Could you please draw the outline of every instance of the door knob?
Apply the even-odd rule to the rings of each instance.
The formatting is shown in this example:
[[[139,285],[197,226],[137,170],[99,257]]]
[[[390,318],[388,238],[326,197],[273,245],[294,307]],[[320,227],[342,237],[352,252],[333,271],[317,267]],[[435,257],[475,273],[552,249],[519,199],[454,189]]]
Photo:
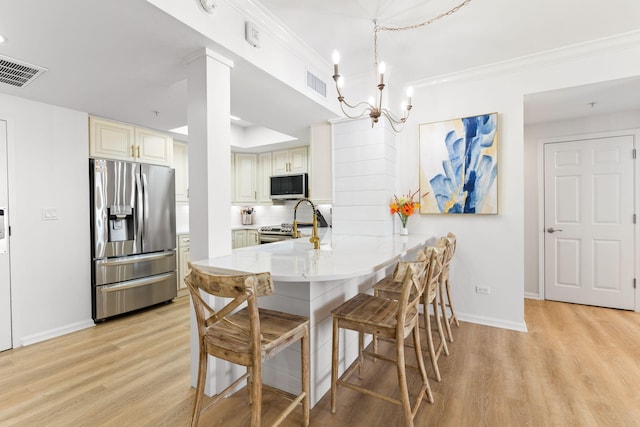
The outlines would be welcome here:
[[[560,231],[564,231],[561,229],[550,228],[552,227],[546,229],[548,230],[545,230],[549,233],[554,233]]]

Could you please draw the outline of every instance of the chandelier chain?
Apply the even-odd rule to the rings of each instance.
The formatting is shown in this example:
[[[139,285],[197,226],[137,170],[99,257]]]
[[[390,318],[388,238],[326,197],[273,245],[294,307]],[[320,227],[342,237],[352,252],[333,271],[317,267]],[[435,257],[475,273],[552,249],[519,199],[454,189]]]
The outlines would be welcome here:
[[[423,27],[431,24],[438,20],[453,14],[463,7],[469,4],[473,0],[464,0],[463,2],[457,5],[451,9],[425,21],[420,23],[401,27],[394,27],[378,25],[376,19],[373,20],[374,24],[374,54],[375,64],[378,64],[377,41],[378,31],[401,31],[415,29]]]

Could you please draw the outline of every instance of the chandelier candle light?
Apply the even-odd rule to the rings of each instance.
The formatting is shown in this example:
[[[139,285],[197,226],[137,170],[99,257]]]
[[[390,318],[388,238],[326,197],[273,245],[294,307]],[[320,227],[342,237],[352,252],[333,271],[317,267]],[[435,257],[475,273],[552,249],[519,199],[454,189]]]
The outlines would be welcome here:
[[[408,87],[406,92],[407,100],[402,102],[401,107],[402,112],[400,118],[387,109],[382,107],[383,103],[383,91],[385,87],[384,79],[384,75],[386,71],[386,64],[378,61],[377,37],[379,31],[398,31],[414,29],[429,25],[435,21],[452,14],[456,12],[465,5],[469,4],[473,0],[465,0],[451,9],[426,21],[413,25],[402,27],[391,27],[378,25],[377,19],[373,19],[374,29],[374,63],[377,67],[377,101],[371,96],[368,101],[363,101],[353,105],[348,103],[344,98],[342,91],[344,84],[344,77],[340,75],[338,66],[340,60],[340,56],[338,52],[334,51],[332,56],[334,67],[334,72],[333,79],[336,85],[340,107],[345,116],[351,119],[358,119],[362,117],[367,113],[371,119],[372,127],[378,122],[381,116],[386,117],[392,128],[396,132],[401,131],[409,116],[412,106],[412,101],[413,91],[412,87]],[[345,110],[345,106],[355,113],[350,114]],[[363,109],[358,113],[356,110]]]
[[[398,117],[382,106],[383,98],[383,89],[385,88],[384,77],[386,70],[386,65],[384,62],[376,63],[378,67],[378,82],[377,87],[378,91],[377,102],[374,101],[373,97],[370,97],[368,101],[364,101],[354,105],[349,104],[344,98],[341,91],[344,85],[344,77],[339,74],[338,67],[340,56],[338,52],[334,50],[333,54],[334,72],[333,78],[335,82],[341,109],[347,118],[356,119],[361,117],[368,113],[372,122],[372,126],[379,121],[379,119],[383,114],[387,119],[396,133],[400,130],[395,125],[404,124],[408,117],[412,107],[411,100],[413,93],[412,87],[407,88],[407,101],[403,101],[401,105],[402,116]],[[353,110],[364,107],[360,113],[356,115],[351,115],[345,110],[345,106]]]

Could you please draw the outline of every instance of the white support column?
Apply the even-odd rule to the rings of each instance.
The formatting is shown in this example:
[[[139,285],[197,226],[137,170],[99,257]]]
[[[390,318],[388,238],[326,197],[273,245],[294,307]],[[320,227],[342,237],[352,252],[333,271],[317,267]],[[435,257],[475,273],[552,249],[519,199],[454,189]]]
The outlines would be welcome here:
[[[190,250],[192,260],[201,260],[231,253],[231,228],[230,207],[231,201],[230,178],[231,133],[230,118],[230,75],[233,62],[206,48],[202,53],[189,62],[188,72],[189,184],[189,204]],[[209,395],[214,394],[228,379],[226,374],[234,375],[224,363],[210,359],[207,386],[204,391]],[[198,336],[194,315],[192,311],[191,322],[191,362],[192,386],[196,383],[198,363]]]
[[[198,260],[228,254],[231,250],[231,221],[229,207],[231,203],[230,182],[230,141],[231,137],[230,116],[230,73],[233,62],[207,49],[199,56],[189,63],[188,85],[189,171],[190,215],[189,221],[190,231],[190,247],[191,259]]]
[[[389,210],[389,204],[395,191],[396,183],[396,159],[395,134],[383,119],[372,128],[370,119],[344,121],[333,123],[334,167],[334,193],[332,223],[333,234],[383,235],[393,235],[393,218]]]

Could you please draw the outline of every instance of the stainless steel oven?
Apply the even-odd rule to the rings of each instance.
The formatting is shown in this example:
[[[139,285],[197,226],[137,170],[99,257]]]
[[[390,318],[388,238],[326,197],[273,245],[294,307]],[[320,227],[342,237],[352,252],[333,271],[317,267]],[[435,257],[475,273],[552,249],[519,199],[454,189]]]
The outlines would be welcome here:
[[[293,227],[289,224],[282,224],[275,226],[263,226],[258,229],[259,239],[260,244],[263,244],[276,242],[291,239],[293,238]]]

